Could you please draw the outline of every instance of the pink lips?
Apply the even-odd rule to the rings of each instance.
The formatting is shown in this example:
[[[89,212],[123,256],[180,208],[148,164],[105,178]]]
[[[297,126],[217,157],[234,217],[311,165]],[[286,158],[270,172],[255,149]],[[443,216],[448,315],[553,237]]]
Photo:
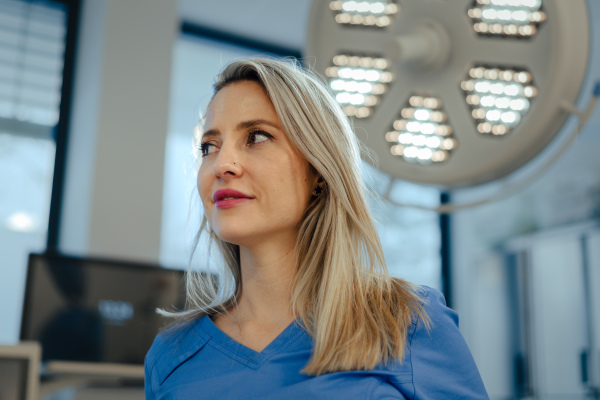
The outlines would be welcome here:
[[[240,204],[253,199],[253,197],[247,195],[241,192],[231,189],[222,189],[217,191],[213,195],[213,200],[216,207],[221,208],[229,208],[234,207]]]

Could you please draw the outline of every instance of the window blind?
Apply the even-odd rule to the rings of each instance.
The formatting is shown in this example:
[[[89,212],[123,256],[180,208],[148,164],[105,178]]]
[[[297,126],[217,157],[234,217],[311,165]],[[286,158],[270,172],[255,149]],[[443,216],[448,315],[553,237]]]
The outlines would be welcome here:
[[[63,71],[67,13],[65,6],[59,2],[35,0],[0,0],[0,128],[10,126],[15,127],[22,124],[52,127],[58,123]]]

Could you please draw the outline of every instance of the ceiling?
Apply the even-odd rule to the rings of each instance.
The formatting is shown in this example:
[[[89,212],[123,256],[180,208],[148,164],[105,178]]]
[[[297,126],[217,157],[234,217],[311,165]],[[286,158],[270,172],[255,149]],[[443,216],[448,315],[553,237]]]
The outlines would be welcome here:
[[[179,14],[182,21],[213,29],[280,46],[299,50],[303,50],[306,38],[311,0],[178,0]]]

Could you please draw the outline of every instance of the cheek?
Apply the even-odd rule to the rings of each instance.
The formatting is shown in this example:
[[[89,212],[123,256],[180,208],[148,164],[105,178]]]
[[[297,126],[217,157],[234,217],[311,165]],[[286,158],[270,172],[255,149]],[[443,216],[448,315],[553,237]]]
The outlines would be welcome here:
[[[206,209],[206,202],[210,199],[210,195],[211,185],[210,178],[211,174],[206,172],[206,168],[201,167],[198,172],[197,177],[197,189],[200,197],[205,209]]]
[[[279,175],[277,181],[281,188],[285,190],[285,195],[281,196],[286,198],[286,202],[290,205],[294,204],[298,214],[303,214],[307,206],[310,199],[312,187],[309,192],[309,178],[305,172],[307,168],[305,163],[293,157],[285,163],[286,167],[281,170],[286,172]]]

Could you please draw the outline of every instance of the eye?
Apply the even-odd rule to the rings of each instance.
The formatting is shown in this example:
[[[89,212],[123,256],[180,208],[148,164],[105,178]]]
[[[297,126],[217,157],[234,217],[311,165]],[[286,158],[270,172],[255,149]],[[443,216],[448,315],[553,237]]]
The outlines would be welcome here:
[[[264,131],[260,130],[256,130],[249,133],[248,142],[251,144],[257,144],[269,140],[274,137]]]
[[[216,151],[216,146],[213,144],[209,142],[205,142],[200,145],[201,156],[204,157]]]

